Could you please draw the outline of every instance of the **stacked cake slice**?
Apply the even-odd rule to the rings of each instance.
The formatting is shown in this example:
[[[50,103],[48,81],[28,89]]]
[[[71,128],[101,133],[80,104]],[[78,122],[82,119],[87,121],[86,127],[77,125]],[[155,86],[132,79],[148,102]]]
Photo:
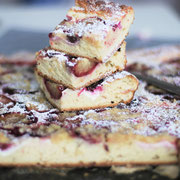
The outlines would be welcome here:
[[[90,1],[86,0],[76,0],[76,6],[70,9],[67,15],[67,18],[56,27],[54,31],[49,34],[50,42],[50,47],[43,49],[37,53],[37,59],[36,76],[41,88],[50,102],[61,110],[65,111],[93,109],[104,107],[112,107],[121,102],[125,103],[129,103],[132,99],[138,85],[138,81],[134,76],[127,72],[123,71],[126,65],[126,47],[125,38],[134,19],[134,13],[132,7],[122,6],[111,2],[94,0]]]

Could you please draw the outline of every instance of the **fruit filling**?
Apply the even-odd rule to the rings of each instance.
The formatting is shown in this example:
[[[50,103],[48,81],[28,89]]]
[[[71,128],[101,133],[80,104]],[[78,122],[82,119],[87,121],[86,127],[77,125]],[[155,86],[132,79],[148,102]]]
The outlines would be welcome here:
[[[73,73],[76,77],[80,77],[85,76],[92,73],[97,65],[98,65],[98,63],[93,61],[90,61],[86,59],[81,59],[74,57],[69,56],[68,60],[66,61],[66,65],[69,69],[71,73]]]
[[[40,59],[44,57],[46,57],[50,58],[50,59],[54,57],[58,59],[60,61],[65,61],[66,67],[68,68],[69,72],[73,74],[74,76],[78,77],[82,77],[90,74],[94,71],[96,67],[99,63],[97,62],[91,61],[85,58],[80,58],[75,56],[71,56],[58,51],[57,51],[50,49],[45,48],[43,51],[40,51],[38,56],[39,58]]]
[[[0,150],[3,151],[7,150],[8,149],[12,146],[12,144],[2,143],[0,143]]]
[[[94,83],[91,85],[87,87],[86,88],[87,91],[95,92],[93,91],[98,90],[102,91],[102,86],[100,84],[105,80],[103,79],[99,80],[98,82]]]
[[[79,42],[81,37],[77,36],[78,35],[74,36],[67,35],[67,40],[71,43],[75,43]]]
[[[112,27],[113,31],[115,31],[118,29],[121,29],[122,27],[121,22],[120,22],[117,24],[113,25],[113,29]]]
[[[93,95],[93,93],[97,92],[95,91],[100,91],[98,92],[103,91],[103,88],[101,84],[104,80],[105,79],[103,79],[99,80],[98,82],[96,82],[89,86],[81,89],[78,94],[79,97],[83,92],[87,91],[91,92],[91,95]]]
[[[54,83],[53,83],[48,80],[44,78],[44,83],[48,91],[52,98],[57,100],[61,98],[62,94],[62,93],[65,89],[66,88],[62,85],[58,85]]]

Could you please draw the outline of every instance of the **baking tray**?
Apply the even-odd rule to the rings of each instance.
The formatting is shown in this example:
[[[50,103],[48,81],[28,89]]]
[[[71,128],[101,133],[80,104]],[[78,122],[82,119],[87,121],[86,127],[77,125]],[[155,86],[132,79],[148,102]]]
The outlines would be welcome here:
[[[0,168],[0,180],[171,180],[168,178],[160,175],[153,172],[149,170],[142,171],[133,173],[134,174],[118,174],[114,172],[111,171],[110,168],[80,168],[69,170],[67,173],[66,170],[65,170],[54,168],[4,168]]]
[[[150,179],[157,180],[169,180],[169,178],[165,177],[153,172],[153,166],[151,170],[146,170],[129,174],[118,174],[112,171],[111,171],[110,167],[98,168],[86,168],[62,169],[54,168],[32,167],[23,168],[7,167],[0,167],[0,180],[52,180],[110,180],[152,180]],[[24,31],[16,29],[11,29],[13,30],[8,31],[4,36],[0,38],[0,54],[4,54],[7,55],[15,53],[18,51],[26,50],[31,52],[35,52],[43,48],[48,45],[48,33],[41,33],[29,31]],[[165,44],[180,44],[180,39],[174,40],[162,40],[155,39],[141,40],[136,37],[127,38],[126,43],[127,41],[127,49],[141,48],[146,47],[151,47],[160,45]]]

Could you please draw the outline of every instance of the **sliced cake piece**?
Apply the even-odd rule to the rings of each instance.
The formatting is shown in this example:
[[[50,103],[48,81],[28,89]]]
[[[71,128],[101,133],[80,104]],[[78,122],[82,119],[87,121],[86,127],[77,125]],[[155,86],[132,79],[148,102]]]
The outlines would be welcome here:
[[[104,63],[98,63],[90,60],[86,58],[82,58],[78,57],[70,56],[61,52],[53,50],[48,48],[48,49],[41,50],[37,55],[37,65],[36,67],[38,74],[52,81],[63,85],[72,89],[80,89],[80,88],[88,86],[97,81],[117,71],[121,71],[125,68],[126,62],[126,58],[125,51],[126,43],[124,42],[119,50],[110,58],[108,62]]]
[[[59,50],[65,52],[74,56],[78,56],[88,58],[98,62],[104,62],[108,60],[119,48],[121,44],[124,40],[134,19],[134,12],[132,8],[133,7],[121,6],[108,1],[102,1],[94,0],[90,1],[86,0],[76,0],[76,6],[71,9],[70,10],[67,15],[67,19],[62,22],[56,27],[54,31],[49,34],[50,44],[53,49]]]
[[[111,107],[116,106],[119,102],[126,103],[130,103],[136,90],[138,86],[138,81],[134,76],[129,73],[125,71],[121,72],[118,72],[87,87],[79,89],[80,90],[74,90],[67,88],[61,84],[57,84],[46,79],[40,76],[36,73],[38,82],[39,82],[40,86],[48,100],[55,106],[62,111],[84,110],[89,109],[93,109],[105,107]]]

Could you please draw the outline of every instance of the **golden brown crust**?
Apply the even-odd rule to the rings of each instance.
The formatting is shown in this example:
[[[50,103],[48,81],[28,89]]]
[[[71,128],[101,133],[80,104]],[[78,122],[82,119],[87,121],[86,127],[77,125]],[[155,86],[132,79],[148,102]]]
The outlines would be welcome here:
[[[91,12],[95,13],[93,12],[97,13],[98,12],[94,10],[97,10],[99,7],[103,7],[101,8],[100,8],[98,13],[105,14],[110,14],[108,15],[112,14],[112,10],[111,8],[107,8],[105,7],[106,3],[105,1],[99,0],[90,0],[92,1],[86,0],[76,0],[76,6],[78,6],[84,8],[85,12],[87,13]],[[114,7],[114,3],[112,2],[108,4],[112,7]]]
[[[129,161],[131,162],[112,162],[100,163],[94,162],[90,163],[86,163],[80,162],[82,163],[70,163],[62,164],[54,163],[56,164],[51,163],[47,164],[49,163],[21,163],[15,164],[9,163],[5,163],[1,164],[0,162],[0,166],[7,167],[38,167],[42,166],[40,167],[61,167],[65,168],[72,167],[102,167],[115,166],[132,165],[167,165],[178,164],[177,161],[163,162],[164,161],[148,162],[133,162]]]
[[[105,16],[109,15],[107,16],[112,16],[114,14],[118,11],[124,11],[126,13],[129,11],[133,11],[133,9],[134,8],[123,5],[119,6],[121,5],[116,5],[115,3],[111,2],[106,2],[102,0],[90,0],[92,1],[86,0],[76,0],[76,6],[83,8],[83,10],[74,10],[77,12],[82,12],[82,11],[87,14],[89,13],[93,13],[96,14],[101,17]]]

